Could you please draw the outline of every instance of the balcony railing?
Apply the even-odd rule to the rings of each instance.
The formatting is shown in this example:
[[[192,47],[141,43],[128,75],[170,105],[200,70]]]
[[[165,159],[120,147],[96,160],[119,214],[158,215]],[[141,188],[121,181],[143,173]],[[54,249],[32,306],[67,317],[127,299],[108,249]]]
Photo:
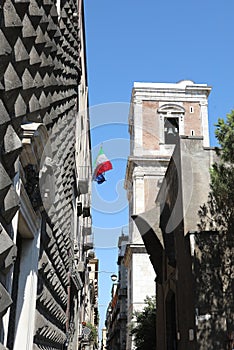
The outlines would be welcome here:
[[[85,270],[85,262],[84,261],[80,261],[77,263],[77,267],[76,268],[78,272],[84,272]]]
[[[74,283],[77,289],[78,290],[82,289],[83,285],[79,272],[77,268],[78,267],[73,266],[72,272],[71,276]]]
[[[80,194],[85,194],[89,192],[89,183],[91,180],[91,176],[90,167],[88,166],[79,166],[78,169],[78,186]]]
[[[83,232],[84,236],[88,236],[92,234],[92,230],[91,226],[87,226],[89,227],[83,227]]]
[[[94,246],[93,241],[93,237],[92,235],[90,236],[86,236],[83,248],[84,248],[85,252],[86,251],[90,249],[93,249]]]

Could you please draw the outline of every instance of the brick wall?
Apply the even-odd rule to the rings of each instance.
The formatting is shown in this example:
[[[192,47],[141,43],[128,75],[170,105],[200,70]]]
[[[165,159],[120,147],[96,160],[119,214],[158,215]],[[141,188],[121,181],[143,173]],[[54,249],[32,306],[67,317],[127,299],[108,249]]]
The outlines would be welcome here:
[[[142,106],[142,126],[143,128],[142,133],[143,145],[143,149],[148,150],[158,150],[159,148],[159,126],[158,119],[156,118],[158,106],[159,106],[158,102],[154,101],[143,101]]]
[[[185,124],[184,131],[185,135],[190,136],[202,136],[201,116],[200,113],[200,105],[197,101],[197,103],[193,102],[185,102],[184,101],[183,106],[185,109]],[[193,113],[191,113],[190,108],[191,106],[193,109]],[[194,135],[191,134],[192,129],[194,131]]]

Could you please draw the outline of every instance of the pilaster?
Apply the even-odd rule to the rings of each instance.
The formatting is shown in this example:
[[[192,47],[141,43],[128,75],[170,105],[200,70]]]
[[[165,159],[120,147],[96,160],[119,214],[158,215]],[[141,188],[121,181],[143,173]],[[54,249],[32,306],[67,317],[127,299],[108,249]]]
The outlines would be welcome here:
[[[208,115],[208,104],[207,100],[203,100],[205,101],[201,101],[200,105],[201,107],[201,117],[202,127],[203,141],[203,145],[204,147],[208,147],[210,146],[209,135]]]

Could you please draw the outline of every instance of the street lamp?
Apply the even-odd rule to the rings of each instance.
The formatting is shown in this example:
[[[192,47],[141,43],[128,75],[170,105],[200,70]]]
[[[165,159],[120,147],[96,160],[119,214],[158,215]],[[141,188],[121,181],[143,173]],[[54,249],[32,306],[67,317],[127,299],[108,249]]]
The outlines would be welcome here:
[[[112,274],[111,277],[112,282],[116,282],[117,280],[117,275],[116,274]]]

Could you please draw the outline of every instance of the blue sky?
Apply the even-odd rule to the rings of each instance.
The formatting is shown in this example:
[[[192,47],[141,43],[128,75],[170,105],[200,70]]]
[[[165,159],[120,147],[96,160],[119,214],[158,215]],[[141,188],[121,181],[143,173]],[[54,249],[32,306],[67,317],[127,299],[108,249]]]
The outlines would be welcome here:
[[[213,87],[209,99],[209,116],[211,145],[215,146],[214,125],[219,117],[225,117],[228,112],[234,108],[234,66],[233,62],[234,44],[233,16],[234,10],[234,1],[191,0],[147,0],[143,1],[135,0],[85,0],[86,44],[89,94],[89,104],[92,109],[91,118],[92,144],[94,156],[98,153],[98,145],[103,142],[104,150],[108,157],[113,159],[114,169],[107,173],[107,181],[102,185],[94,188],[100,200],[95,197],[95,208],[92,213],[93,219],[95,238],[97,244],[96,253],[100,261],[100,270],[116,271],[117,250],[115,246],[122,227],[126,226],[128,222],[127,200],[124,205],[124,193],[121,187],[124,177],[127,157],[123,150],[117,155],[116,150],[121,145],[127,145],[128,136],[127,123],[127,106],[130,101],[131,91],[134,81],[155,82],[177,82],[183,79],[190,79],[197,83],[206,83]],[[99,301],[100,305],[106,305],[110,298],[111,281],[108,274],[100,273],[100,291]],[[116,111],[117,102],[121,104],[126,113],[122,112],[120,119]],[[108,203],[109,208],[115,208],[112,214],[103,205],[103,201]],[[102,327],[105,307],[100,307]],[[102,121],[102,110],[105,117]],[[118,138],[117,144],[113,143]]]

